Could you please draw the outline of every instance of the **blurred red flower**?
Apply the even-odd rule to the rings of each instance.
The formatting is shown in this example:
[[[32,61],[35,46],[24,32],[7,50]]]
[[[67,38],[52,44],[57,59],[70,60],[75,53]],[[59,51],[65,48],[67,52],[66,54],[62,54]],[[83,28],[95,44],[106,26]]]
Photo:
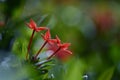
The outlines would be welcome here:
[[[55,39],[51,39],[51,36],[49,28],[46,33],[44,34],[46,35],[41,34],[42,38],[45,40],[43,44],[38,51],[34,57],[36,60],[37,57],[40,53],[47,43],[52,44],[56,41]]]
[[[60,39],[56,36],[56,42],[52,44],[48,44],[48,50],[51,50],[55,52],[50,56],[47,58],[49,59],[53,57],[54,55],[59,59],[63,61],[67,60],[71,55],[73,53],[69,50],[68,49],[69,45],[70,47],[70,43],[64,43],[62,44]]]
[[[44,30],[48,30],[48,28],[44,27],[37,27],[36,23],[35,23],[31,18],[30,23],[26,23],[29,28],[32,29],[33,29],[32,36],[31,34],[30,40],[28,45],[27,56],[26,54],[26,59],[28,59],[28,55],[30,51],[30,47],[32,43],[32,41],[35,31],[38,32]]]
[[[42,30],[47,30],[49,28],[43,27],[37,27],[36,23],[31,19],[29,24],[28,22],[27,25],[27,26],[32,29],[36,31],[37,32],[41,31]]]
[[[95,23],[96,26],[98,29],[102,31],[106,31],[106,30],[109,30],[113,26],[114,23],[114,18],[113,18],[113,15],[111,10],[105,10],[105,11],[101,11],[101,10],[98,9],[98,10],[95,10],[92,13],[93,20]],[[98,11],[98,10],[100,10]]]
[[[3,27],[5,25],[4,22],[0,22],[0,27]]]
[[[46,35],[41,34],[42,38],[48,43],[52,44],[57,41],[55,40],[57,39],[51,39],[51,36],[49,28],[46,33],[44,34]]]

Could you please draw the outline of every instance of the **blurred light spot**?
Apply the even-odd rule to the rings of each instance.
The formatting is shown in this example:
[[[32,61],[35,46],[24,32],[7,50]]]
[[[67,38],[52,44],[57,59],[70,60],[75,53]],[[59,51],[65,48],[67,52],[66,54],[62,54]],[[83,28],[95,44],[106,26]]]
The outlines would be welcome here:
[[[51,74],[51,78],[55,78],[54,74]]]
[[[0,0],[0,2],[5,2],[7,0]]]
[[[54,53],[52,52],[54,51],[50,50],[46,52],[47,56],[48,57]]]
[[[88,16],[84,16],[83,20],[81,24],[80,29],[84,36],[87,38],[91,39],[95,37],[96,35],[96,29],[93,22]]]
[[[88,75],[85,75],[83,76],[84,80],[88,80]]]
[[[70,26],[75,26],[79,24],[81,16],[81,13],[79,9],[75,7],[71,6],[67,6],[69,7],[66,7],[63,11],[61,15],[62,21],[66,24]]]
[[[1,62],[1,66],[4,68],[9,68],[9,63],[10,59],[11,58],[7,57],[4,59],[5,60]]]

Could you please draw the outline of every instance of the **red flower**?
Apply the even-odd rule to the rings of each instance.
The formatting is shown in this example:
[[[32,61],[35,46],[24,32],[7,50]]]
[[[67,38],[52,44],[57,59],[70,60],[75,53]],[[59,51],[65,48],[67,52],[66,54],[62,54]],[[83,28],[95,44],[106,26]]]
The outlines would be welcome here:
[[[0,27],[3,27],[5,25],[4,22],[0,22]]]
[[[53,57],[55,54],[57,58],[64,61],[65,60],[69,58],[67,57],[70,57],[72,53],[69,49],[68,51],[68,47],[70,46],[70,43],[64,43],[62,44],[60,39],[56,36],[56,43],[52,44],[53,45],[48,45],[48,50],[51,50],[55,52],[49,57],[47,58],[49,59]]]
[[[41,31],[42,30],[47,30],[47,28],[45,27],[37,27],[36,23],[31,19],[29,24],[28,22],[27,25],[27,26],[32,29],[36,31],[37,32]]]
[[[95,23],[96,27],[99,31],[106,31],[112,28],[113,24],[114,24],[114,20],[113,15],[111,10],[108,10],[110,9],[103,11],[105,10],[102,11],[98,9],[96,9],[92,11],[92,18]]]
[[[56,36],[56,42],[58,45],[61,44],[61,41],[57,35]]]
[[[48,43],[52,44],[57,41],[55,40],[57,39],[51,39],[51,35],[49,29],[48,30],[45,34],[46,35],[41,34],[42,38]]]
[[[27,52],[26,59],[28,59],[28,55],[30,51],[30,46],[31,48],[32,41],[35,31],[38,32],[44,30],[48,30],[48,28],[44,27],[37,27],[36,23],[35,23],[31,18],[30,23],[26,23],[29,28],[33,29],[32,36],[31,34],[30,40],[28,46]]]
[[[34,58],[36,59],[37,57],[40,53],[47,43],[52,44],[57,41],[55,39],[51,39],[51,37],[49,29],[48,29],[46,33],[44,34],[46,35],[41,34],[42,37],[45,41],[42,46],[41,46],[39,50],[36,54]]]
[[[58,46],[59,47],[60,47],[65,50],[69,48],[68,47],[70,46],[70,43],[63,43],[62,45],[61,41],[57,35],[56,36],[56,42]]]

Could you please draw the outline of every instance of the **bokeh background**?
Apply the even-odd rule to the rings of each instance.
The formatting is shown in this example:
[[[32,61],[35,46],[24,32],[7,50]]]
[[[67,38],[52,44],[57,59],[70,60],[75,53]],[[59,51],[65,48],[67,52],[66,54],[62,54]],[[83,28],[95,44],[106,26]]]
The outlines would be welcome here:
[[[25,59],[26,52],[27,50],[26,48],[28,44],[31,33],[32,32],[25,24],[27,21],[28,23],[31,18],[40,26],[46,26],[50,28],[52,37],[54,38],[56,34],[58,35],[63,42],[70,42],[71,44],[70,49],[73,53],[72,57],[67,61],[62,63],[57,64],[52,68],[51,72],[55,80],[119,80],[120,78],[120,9],[120,1],[118,0],[109,0],[111,1],[103,0],[0,0],[0,80],[28,80],[28,78],[27,77],[33,76],[29,80],[40,80],[34,75],[40,76],[33,71],[28,66],[23,67],[20,63],[21,63],[21,60]],[[32,51],[33,52],[38,50],[43,41],[39,38],[40,34],[36,34],[33,42]],[[17,69],[16,66],[20,66]],[[29,73],[34,73],[35,74],[31,74]]]

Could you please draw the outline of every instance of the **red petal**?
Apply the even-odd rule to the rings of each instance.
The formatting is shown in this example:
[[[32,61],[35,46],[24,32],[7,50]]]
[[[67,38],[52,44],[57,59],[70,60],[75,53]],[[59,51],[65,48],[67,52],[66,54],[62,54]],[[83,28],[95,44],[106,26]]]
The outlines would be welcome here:
[[[51,35],[50,36],[50,31],[49,30],[44,34],[46,35],[41,34],[42,38],[45,40],[46,40],[50,41]]]
[[[56,40],[59,45],[61,41],[57,35],[56,36]]]
[[[56,42],[56,39],[50,39],[48,42],[48,43],[53,44],[57,43]]]
[[[31,19],[30,22],[31,27],[35,29],[37,26],[35,22]]]
[[[29,28],[34,29],[31,25],[32,24],[27,23],[26,24]]]
[[[68,50],[64,50],[66,53],[71,54],[72,54],[72,52]]]
[[[52,38],[51,37],[49,29],[45,34],[45,38],[48,39]]]
[[[71,55],[72,52],[68,50],[60,50],[56,55],[56,57],[62,61],[65,61],[69,59]]]
[[[61,44],[62,49],[64,49],[64,50],[68,48],[71,44],[69,43],[63,43],[65,44]]]
[[[37,27],[38,30],[47,30],[49,28],[43,27]]]
[[[43,27],[37,27],[34,29],[38,32],[43,30],[47,30],[49,28]]]

